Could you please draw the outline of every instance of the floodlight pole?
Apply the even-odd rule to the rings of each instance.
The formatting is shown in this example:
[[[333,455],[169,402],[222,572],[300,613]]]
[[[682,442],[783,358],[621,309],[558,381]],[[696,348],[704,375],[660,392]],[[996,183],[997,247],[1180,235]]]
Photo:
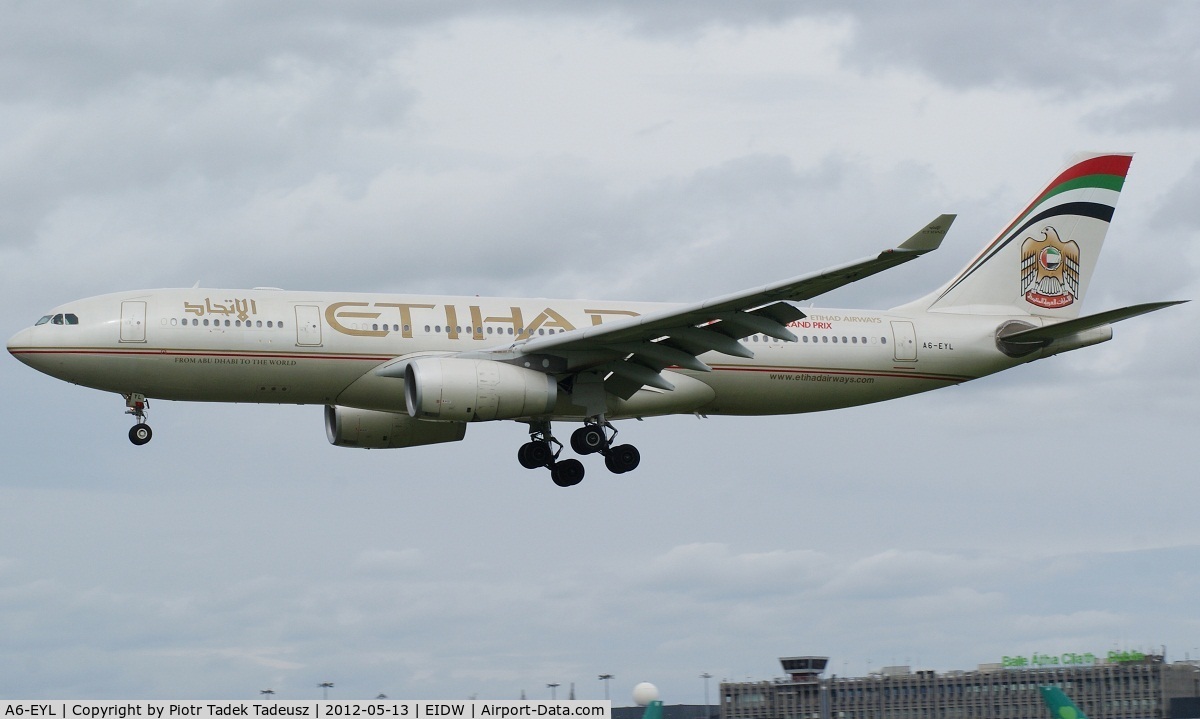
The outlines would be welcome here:
[[[704,680],[705,714],[705,719],[711,719],[711,709],[709,701],[709,681],[712,677],[711,673],[705,672],[699,676]]]
[[[328,689],[334,687],[334,682],[321,682],[318,686],[323,689],[323,700],[328,700]]]
[[[556,688],[561,685],[558,683],[548,683],[546,686],[552,690],[552,700],[556,700]]]
[[[598,679],[604,682],[604,698],[606,701],[610,699],[609,692],[609,681],[613,678],[613,674],[599,674]]]

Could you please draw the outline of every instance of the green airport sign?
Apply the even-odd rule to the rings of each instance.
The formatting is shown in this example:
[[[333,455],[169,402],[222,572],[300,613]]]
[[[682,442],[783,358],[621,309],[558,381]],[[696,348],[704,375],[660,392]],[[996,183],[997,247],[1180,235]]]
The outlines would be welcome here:
[[[1070,652],[1052,655],[1036,652],[1028,656],[1003,656],[1001,664],[1003,668],[1031,668],[1089,666],[1095,665],[1101,658],[1092,652],[1082,653]],[[1130,663],[1144,661],[1147,656],[1141,652],[1135,651],[1109,651],[1103,658],[1108,663]]]

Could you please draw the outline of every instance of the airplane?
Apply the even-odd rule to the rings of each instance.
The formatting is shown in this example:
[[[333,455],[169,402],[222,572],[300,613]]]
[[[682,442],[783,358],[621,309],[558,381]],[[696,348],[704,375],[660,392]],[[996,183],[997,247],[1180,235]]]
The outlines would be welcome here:
[[[154,435],[146,419],[149,400],[323,404],[327,439],[337,447],[400,448],[463,440],[469,423],[503,420],[527,423],[529,438],[517,451],[519,463],[529,469],[548,468],[555,485],[578,485],[586,470],[552,433],[552,422],[577,423],[568,443],[577,455],[600,454],[611,473],[628,473],[641,463],[637,447],[616,441],[615,420],[666,415],[775,415],[821,411],[882,401],[959,384],[1056,354],[1110,340],[1114,323],[1180,302],[1141,304],[1084,316],[1080,309],[1132,158],[1128,153],[1078,154],[956,275],[933,293],[889,310],[801,308],[798,304],[937,250],[956,216],[942,214],[894,248],[838,266],[690,304],[554,299],[301,292],[271,288],[138,290],[81,299],[59,306],[10,338],[6,348],[18,360],[46,374],[76,384],[121,394],[134,421],[128,439],[139,446]]]
[[[1044,702],[1049,710],[1053,719],[1088,719],[1086,714],[1080,710],[1072,700],[1059,688],[1055,686],[1041,685],[1038,688]]]

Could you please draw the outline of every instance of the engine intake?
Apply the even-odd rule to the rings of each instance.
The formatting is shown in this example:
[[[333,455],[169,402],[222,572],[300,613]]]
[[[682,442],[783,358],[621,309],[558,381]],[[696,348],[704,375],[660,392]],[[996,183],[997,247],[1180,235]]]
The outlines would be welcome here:
[[[465,436],[466,424],[461,422],[425,422],[404,414],[326,405],[325,410],[325,421],[327,436],[330,443],[336,446],[362,448],[401,448],[462,440]]]
[[[529,417],[549,414],[554,408],[557,398],[557,383],[553,377],[538,371],[489,360],[438,357],[417,359],[407,365],[405,379],[405,397],[409,415],[416,419],[466,422]]]

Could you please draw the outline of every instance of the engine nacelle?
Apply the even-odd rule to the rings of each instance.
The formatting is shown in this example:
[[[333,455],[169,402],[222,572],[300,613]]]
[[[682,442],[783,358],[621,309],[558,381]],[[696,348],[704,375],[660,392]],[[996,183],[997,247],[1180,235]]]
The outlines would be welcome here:
[[[541,372],[495,361],[445,357],[415,359],[406,367],[405,382],[406,405],[410,416],[418,419],[466,422],[518,418],[551,414],[557,399],[557,383],[553,377]]]
[[[467,426],[461,422],[425,422],[404,414],[326,405],[325,410],[325,422],[328,440],[334,446],[364,448],[400,448],[463,440]]]

